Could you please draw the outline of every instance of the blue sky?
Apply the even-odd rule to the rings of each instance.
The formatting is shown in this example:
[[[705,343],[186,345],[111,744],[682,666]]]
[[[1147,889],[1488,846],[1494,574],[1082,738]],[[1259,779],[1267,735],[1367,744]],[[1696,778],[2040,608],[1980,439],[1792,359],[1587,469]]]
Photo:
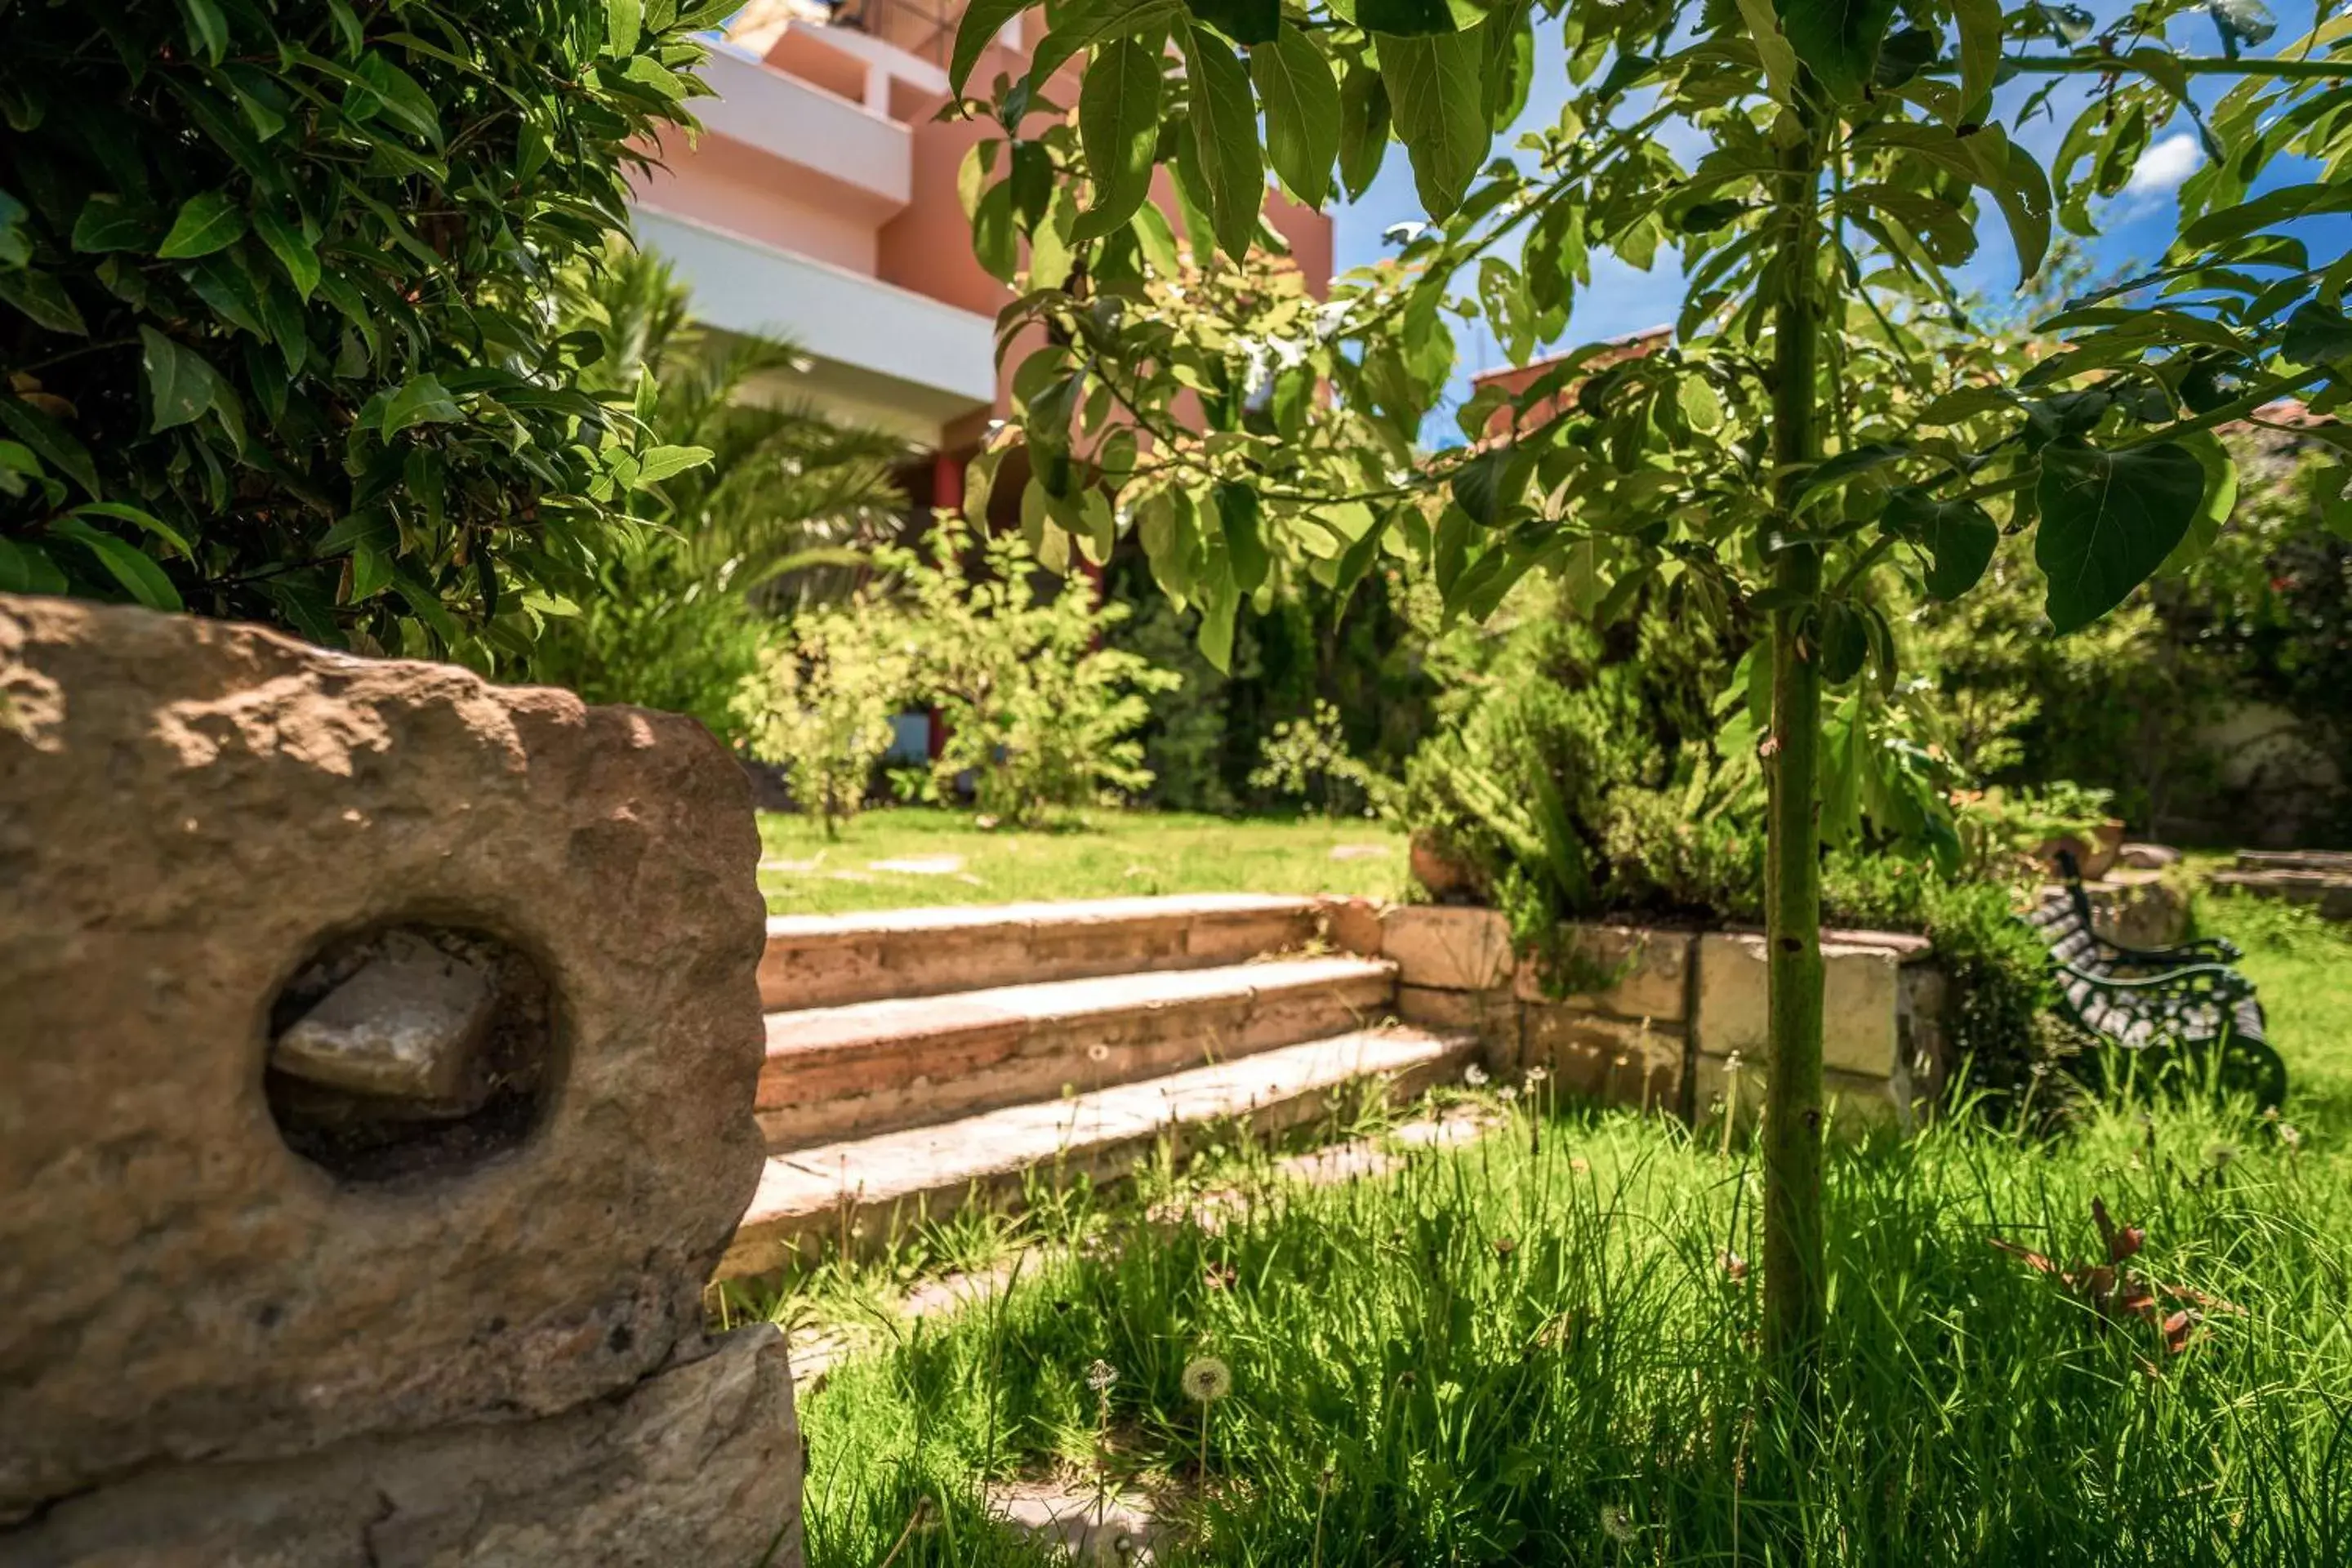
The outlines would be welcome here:
[[[2128,189],[2095,213],[2103,233],[2089,247],[2095,272],[2105,274],[2151,260],[2163,251],[2175,231],[2177,187],[2205,161],[2201,146],[2184,115],[2152,136]],[[1562,346],[1614,336],[1672,321],[1682,296],[1680,274],[1672,252],[1662,250],[1651,272],[1642,273],[1605,258],[1596,262],[1592,285],[1579,294]],[[1385,252],[1381,232],[1394,223],[1423,216],[1402,147],[1392,144],[1379,175],[1362,200],[1335,211],[1337,266],[1342,270],[1377,259]],[[1996,109],[2013,134],[2046,163],[2093,88],[2093,78],[2063,82],[2050,113],[2021,126],[2011,119],[2032,86],[2014,81],[2003,89]],[[1536,81],[1521,120],[1497,147],[1514,143],[1521,131],[1554,123],[1569,89],[1558,37],[1538,26]],[[2004,300],[2016,287],[2015,257],[1996,210],[1981,228],[1979,255],[1959,273],[1965,284],[1990,302]],[[1509,363],[1482,324],[1454,323],[1461,358],[1454,395],[1465,397],[1469,376]],[[2273,49],[2308,32],[2313,21],[2312,0],[2272,0],[2279,30],[2265,49]],[[2200,15],[2176,23],[2172,36],[2176,45],[2196,54],[2221,53],[2212,24]],[[2201,77],[2197,97],[2209,106],[2231,83]],[[2339,221],[2327,237],[2340,247],[2352,226]],[[2112,3],[2091,7],[2103,22],[2123,8]],[[1433,418],[1430,435],[1452,432],[1451,418]],[[1704,146],[1679,149],[1686,166]],[[2323,255],[2315,234],[2314,256]]]

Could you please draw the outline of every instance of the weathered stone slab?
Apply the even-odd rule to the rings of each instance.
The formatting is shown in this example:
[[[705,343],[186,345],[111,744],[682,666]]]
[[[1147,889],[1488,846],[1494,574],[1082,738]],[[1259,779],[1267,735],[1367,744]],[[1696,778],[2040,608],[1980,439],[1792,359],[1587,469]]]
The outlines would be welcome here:
[[[1626,1021],[1604,1016],[1570,1003],[1529,1002],[1522,1005],[1522,1066],[1545,1068],[1559,1089],[1606,1101],[1673,1110],[1679,1109],[1685,1047],[1680,1026]]]
[[[1520,1005],[1507,986],[1486,991],[1465,991],[1400,985],[1395,995],[1398,1017],[1422,1027],[1475,1033],[1485,1043],[1487,1062],[1498,1068],[1517,1068],[1520,1050]]]
[[[1825,976],[1823,1058],[1828,1068],[1884,1078],[1894,1069],[1898,1044],[1898,952],[1895,948],[1859,941],[1824,941],[1822,945]],[[1767,941],[1760,933],[1709,932],[1700,938],[1696,1043],[1701,1053],[1723,1058],[1737,1054],[1760,1065],[1768,1056],[1769,1026]]]
[[[1633,927],[1580,924],[1563,927],[1563,963],[1558,974],[1547,976],[1538,963],[1521,962],[1515,983],[1519,997],[1531,1003],[1559,1003],[1626,1019],[1681,1024],[1688,1013],[1688,971],[1694,939],[1690,933]],[[1547,987],[1566,984],[1571,989],[1555,998]]]
[[[466,1425],[418,1435],[354,1438],[298,1459],[168,1467],[66,1500],[18,1531],[0,1531],[0,1568],[543,1568],[798,1567],[802,1457],[784,1342],[772,1324],[739,1330],[706,1354],[556,1416]]]
[[[1359,896],[1324,895],[1318,900],[1321,933],[1326,942],[1339,951],[1367,957],[1382,957],[1382,904],[1378,900]]]
[[[691,721],[490,683],[455,668],[343,657],[253,628],[46,598],[0,597],[0,688],[16,694],[0,737],[0,1520],[152,1466],[288,1456],[363,1435],[409,1433],[488,1410],[537,1416],[628,1386],[700,1335],[699,1290],[756,1185],[761,1153],[751,1108],[762,1043],[753,973],[761,942],[756,837],[741,770]],[[499,949],[538,989],[530,1005],[506,998],[491,1032],[520,1064],[478,1115],[426,1123],[331,1170],[341,1145],[317,1130],[266,1063],[289,998],[322,953],[381,928],[450,930]]]
[[[1515,962],[1508,928],[1500,913],[1488,909],[1432,906],[1393,906],[1381,912],[1381,955],[1397,964],[1402,984],[1448,990],[1485,991],[1509,984]]]

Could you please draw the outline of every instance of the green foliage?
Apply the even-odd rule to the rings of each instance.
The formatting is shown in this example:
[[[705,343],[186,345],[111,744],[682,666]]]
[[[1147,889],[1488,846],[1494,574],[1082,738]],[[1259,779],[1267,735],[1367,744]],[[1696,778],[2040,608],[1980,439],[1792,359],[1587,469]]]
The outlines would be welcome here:
[[[1319,698],[1306,717],[1278,721],[1264,744],[1258,766],[1248,776],[1251,785],[1311,805],[1327,816],[1368,814],[1387,782],[1349,752],[1338,708]]]
[[[651,437],[665,448],[707,452],[709,461],[666,479],[649,522],[621,539],[598,561],[571,615],[551,617],[527,664],[530,678],[569,687],[592,700],[630,702],[692,714],[725,739],[740,740],[736,689],[759,670],[761,646],[777,615],[845,595],[851,572],[898,528],[903,498],[889,476],[902,444],[757,395],[761,379],[794,362],[791,345],[731,334],[715,341],[689,321],[687,292],[660,258],[613,244],[596,266],[577,266],[562,277],[557,326],[564,336],[602,345],[580,373],[583,387],[599,395],[632,395],[642,384],[661,389],[642,405]]]
[[[829,838],[862,807],[874,773],[893,740],[892,718],[914,679],[916,637],[906,618],[863,593],[847,605],[806,610],[793,617],[786,633],[772,637],[759,654],[759,673],[740,685],[736,697],[737,713],[753,756],[784,768],[795,804],[821,819]]]
[[[1149,695],[1173,687],[1181,678],[1120,648],[1100,646],[1102,635],[1126,618],[1125,605],[1097,602],[1092,584],[1075,581],[1043,597],[1034,590],[1035,560],[1019,535],[991,537],[976,548],[954,517],[942,513],[920,548],[885,552],[877,560],[897,574],[908,608],[914,689],[938,707],[950,737],[934,767],[943,785],[969,773],[982,813],[1030,824],[1057,812],[1144,790],[1151,781],[1136,732],[1149,716]]]
[[[581,385],[601,346],[551,328],[544,309],[551,278],[625,229],[626,176],[659,127],[685,122],[704,29],[724,8],[575,0],[452,0],[367,7],[314,0],[275,6],[185,0],[178,5],[11,8],[0,72],[0,588],[76,593],[282,623],[320,642],[495,661],[526,656],[546,616],[573,596],[665,479],[700,459],[650,435],[636,387],[600,397]]]

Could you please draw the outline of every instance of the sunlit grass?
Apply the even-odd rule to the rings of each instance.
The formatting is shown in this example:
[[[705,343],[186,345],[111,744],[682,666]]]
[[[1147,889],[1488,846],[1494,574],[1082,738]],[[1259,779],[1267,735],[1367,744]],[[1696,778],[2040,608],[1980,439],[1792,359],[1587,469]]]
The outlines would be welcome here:
[[[1835,1319],[1815,1452],[1800,1466],[1755,1355],[1758,1177],[1750,1151],[1692,1142],[1667,1122],[1517,1101],[1507,1130],[1454,1152],[1417,1153],[1394,1173],[1320,1190],[1255,1181],[1245,1205],[1200,1224],[1160,1186],[1117,1205],[1075,1204],[1034,1229],[1068,1244],[1032,1253],[1013,1288],[843,1367],[807,1403],[811,1562],[870,1568],[904,1535],[900,1564],[1041,1562],[987,1519],[984,1481],[1050,1474],[1140,1487],[1177,1524],[1162,1562],[1278,1565],[1602,1563],[2345,1563],[2352,1553],[2352,941],[2288,911],[2214,903],[2205,922],[2244,942],[2297,1085],[2284,1122],[2184,1103],[2108,1107],[2055,1140],[1951,1118],[1918,1140],[1842,1151],[1828,1183]],[[1988,1243],[2008,1237],[2067,1265],[2103,1259],[2091,1200],[2146,1232],[2145,1276],[2217,1298],[2176,1356],[2150,1321],[2103,1317],[2075,1293]],[[1185,1361],[1205,1352],[1232,1365],[1233,1394],[1204,1410],[1178,1388]],[[1117,1368],[1105,1429],[1086,1372],[1097,1359]]]
[[[1396,898],[1403,893],[1408,861],[1403,837],[1383,822],[1343,818],[1223,818],[1192,814],[1095,811],[1051,829],[980,828],[971,811],[905,808],[868,812],[843,826],[838,839],[828,839],[820,823],[803,816],[763,812],[760,819],[764,854],[760,880],[772,913],[820,914],[877,909],[1192,892],[1345,893]]]

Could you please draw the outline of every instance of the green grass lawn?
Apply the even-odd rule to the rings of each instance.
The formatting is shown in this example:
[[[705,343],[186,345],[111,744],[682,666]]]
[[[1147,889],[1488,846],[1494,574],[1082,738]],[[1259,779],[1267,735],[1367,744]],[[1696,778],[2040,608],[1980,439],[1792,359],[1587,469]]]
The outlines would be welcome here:
[[[759,878],[772,913],[824,914],[877,909],[1207,891],[1364,894],[1395,899],[1404,891],[1408,857],[1403,837],[1383,823],[1360,819],[1224,818],[1190,814],[1099,812],[1075,825],[1046,830],[978,827],[971,812],[914,808],[870,811],[848,822],[832,840],[814,818],[764,812],[760,819],[764,855]]]
[[[1244,1154],[1112,1201],[1076,1196],[1025,1227],[1065,1247],[989,1302],[908,1330],[895,1348],[851,1361],[806,1402],[810,1561],[819,1568],[1044,1563],[988,1517],[982,1482],[1055,1477],[1144,1490],[1176,1524],[1160,1563],[1289,1565],[1635,1563],[2345,1564],[2352,1549],[2352,939],[2291,910],[2214,901],[2204,923],[2244,942],[2296,1085],[2284,1123],[2194,1104],[2107,1107],[2054,1139],[1950,1120],[1913,1142],[1844,1149],[1832,1159],[1829,1201],[1835,1319],[1818,1452],[1799,1463],[1758,1383],[1758,1174],[1751,1151],[1696,1144],[1668,1122],[1512,1100],[1505,1131],[1341,1187],[1282,1185]],[[2146,1232],[2145,1275],[2212,1298],[2176,1355],[2149,1321],[2102,1313],[1989,1240],[2004,1237],[2073,1266],[2099,1251],[2092,1200]],[[1232,1393],[1202,1406],[1179,1387],[1185,1363],[1203,1355],[1231,1367]],[[1247,1205],[1202,1224],[1175,1197],[1207,1183],[1241,1186]],[[1087,1373],[1098,1361],[1118,1372],[1099,1402]]]

